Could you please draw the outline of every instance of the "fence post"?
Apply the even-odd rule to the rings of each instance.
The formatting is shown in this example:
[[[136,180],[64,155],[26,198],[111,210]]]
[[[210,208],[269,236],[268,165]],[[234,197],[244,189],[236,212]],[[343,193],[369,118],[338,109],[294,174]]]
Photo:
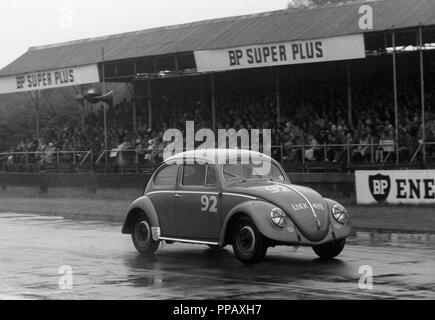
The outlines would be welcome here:
[[[347,142],[347,146],[346,144],[347,152],[347,162],[349,166],[351,164],[350,153],[350,144],[348,139]]]
[[[76,159],[76,152],[74,149],[72,156],[73,154],[73,164],[75,170],[77,166]]]
[[[371,141],[371,161],[373,165],[375,161],[374,158],[374,140],[372,136]]]
[[[94,172],[95,170],[94,154],[94,152],[95,151],[91,150],[90,158],[91,164],[91,171]]]
[[[280,154],[281,154],[280,158],[281,162],[280,162],[282,165],[283,161],[283,145],[281,142],[280,147]]]
[[[140,164],[139,155],[139,151],[137,148],[135,151],[136,157],[137,169],[137,173],[140,173]]]
[[[302,153],[301,155],[302,157],[302,163],[304,167],[305,165],[305,150],[304,141],[302,144],[302,151],[301,149]]]
[[[396,165],[399,165],[400,163],[400,156],[399,152],[400,148],[399,143],[400,143],[398,138],[397,137],[396,146],[395,144],[396,158]]]
[[[324,162],[327,162],[327,146],[325,141],[323,145],[324,153]]]

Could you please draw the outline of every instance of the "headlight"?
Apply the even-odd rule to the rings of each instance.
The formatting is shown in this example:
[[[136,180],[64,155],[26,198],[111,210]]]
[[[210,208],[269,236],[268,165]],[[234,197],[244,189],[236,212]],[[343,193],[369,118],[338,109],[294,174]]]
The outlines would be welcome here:
[[[347,209],[343,206],[340,204],[334,204],[332,208],[332,212],[334,219],[338,222],[342,224],[345,224],[349,222],[349,217],[347,213]]]
[[[286,220],[286,216],[282,209],[278,208],[275,208],[271,210],[271,219],[274,224],[275,225],[280,228],[284,228],[287,224]]]

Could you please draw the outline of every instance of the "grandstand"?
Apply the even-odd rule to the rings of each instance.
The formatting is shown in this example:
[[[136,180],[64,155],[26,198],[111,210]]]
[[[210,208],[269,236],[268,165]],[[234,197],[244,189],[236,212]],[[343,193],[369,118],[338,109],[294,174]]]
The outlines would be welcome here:
[[[94,87],[104,88],[109,83],[127,83],[131,91],[131,98],[119,100],[105,112],[102,108],[87,114],[82,124],[79,120],[59,130],[36,127],[27,138],[12,145],[0,155],[3,171],[106,171],[139,172],[152,169],[161,159],[165,143],[162,139],[164,130],[171,128],[183,129],[187,120],[195,121],[196,128],[229,129],[271,128],[273,156],[291,171],[319,171],[346,172],[361,168],[426,168],[435,166],[435,50],[435,2],[428,0],[384,0],[367,2],[374,10],[374,25],[372,30],[360,30],[359,23],[361,2],[302,9],[277,11],[251,15],[211,20],[33,48],[0,71],[0,93],[32,92],[37,107],[39,90],[57,90],[68,85],[85,90]],[[1,90],[2,84],[14,79],[25,81],[28,74],[33,77],[33,89],[14,88]],[[234,59],[226,66],[221,59],[222,53],[236,56],[244,50],[252,53],[252,61],[243,64]],[[60,72],[50,78],[52,70],[75,70],[78,80]],[[292,50],[280,56],[280,45],[288,44]],[[94,65],[98,79],[92,76],[80,82],[82,74],[91,75]],[[314,56],[319,44],[323,44],[321,57]],[[106,124],[107,140],[104,135]]]

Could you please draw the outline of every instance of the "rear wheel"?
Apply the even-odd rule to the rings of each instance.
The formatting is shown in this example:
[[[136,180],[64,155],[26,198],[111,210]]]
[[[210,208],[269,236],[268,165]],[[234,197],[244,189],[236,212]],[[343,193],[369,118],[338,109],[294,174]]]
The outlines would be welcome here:
[[[160,242],[156,241],[152,238],[152,233],[150,224],[145,214],[141,212],[136,218],[133,225],[132,240],[137,251],[143,254],[152,254],[158,249]]]
[[[345,245],[346,241],[346,239],[342,239],[331,242],[318,246],[314,246],[312,247],[314,252],[322,259],[332,259],[339,255],[342,251]]]
[[[247,264],[251,264],[256,263],[262,260],[266,254],[267,250],[267,246],[264,238],[250,218],[246,217],[242,217],[237,221],[234,229],[233,238],[233,249],[236,256],[240,261]]]

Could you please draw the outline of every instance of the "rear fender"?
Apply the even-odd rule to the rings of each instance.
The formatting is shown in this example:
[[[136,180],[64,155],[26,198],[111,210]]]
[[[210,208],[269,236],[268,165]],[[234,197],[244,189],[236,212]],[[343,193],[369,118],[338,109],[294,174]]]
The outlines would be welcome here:
[[[132,203],[128,209],[127,212],[122,229],[123,234],[132,234],[133,224],[135,219],[140,213],[144,213],[147,217],[153,232],[153,239],[158,240],[160,233],[160,226],[158,217],[154,206],[152,202],[148,196],[144,196],[139,198]]]

